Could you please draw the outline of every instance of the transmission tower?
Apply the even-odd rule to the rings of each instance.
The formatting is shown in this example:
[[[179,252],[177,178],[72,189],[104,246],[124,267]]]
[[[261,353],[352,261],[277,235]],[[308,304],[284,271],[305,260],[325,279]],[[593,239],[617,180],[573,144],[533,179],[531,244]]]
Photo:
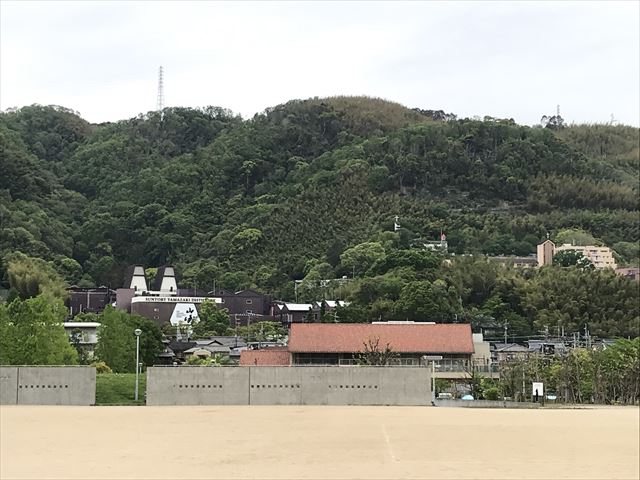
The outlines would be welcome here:
[[[164,107],[164,97],[163,74],[163,68],[161,65],[159,68],[158,86],[157,101],[157,111],[162,111]]]

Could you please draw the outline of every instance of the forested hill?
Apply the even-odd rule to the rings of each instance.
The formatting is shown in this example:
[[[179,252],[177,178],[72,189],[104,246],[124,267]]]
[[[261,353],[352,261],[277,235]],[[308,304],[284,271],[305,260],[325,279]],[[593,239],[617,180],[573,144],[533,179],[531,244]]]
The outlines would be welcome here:
[[[70,284],[120,286],[125,266],[134,262],[150,266],[176,264],[184,284],[210,289],[215,282],[228,288],[252,287],[291,297],[293,279],[303,278],[312,266],[322,263],[333,278],[360,273],[341,263],[340,254],[359,243],[392,241],[405,248],[417,239],[437,239],[444,230],[452,253],[533,254],[537,242],[566,228],[582,229],[617,251],[621,264],[637,262],[638,215],[639,134],[636,128],[621,126],[572,126],[558,131],[520,126],[507,119],[461,120],[441,112],[414,110],[379,99],[340,97],[295,101],[275,107],[246,121],[221,108],[170,108],[121,122],[91,125],[72,111],[59,107],[31,106],[0,114],[0,256],[18,251],[50,261]],[[400,215],[400,233],[393,233],[393,216]],[[0,276],[7,282],[5,259]]]

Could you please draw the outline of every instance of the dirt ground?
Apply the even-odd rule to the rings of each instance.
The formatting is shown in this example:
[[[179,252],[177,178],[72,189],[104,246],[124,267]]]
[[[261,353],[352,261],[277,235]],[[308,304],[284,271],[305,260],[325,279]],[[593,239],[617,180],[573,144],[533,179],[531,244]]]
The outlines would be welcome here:
[[[615,408],[536,410],[476,409],[415,407],[283,407],[272,406],[206,407],[84,407],[6,406],[0,408],[0,479],[233,479],[239,478],[286,479],[639,479],[639,408]]]

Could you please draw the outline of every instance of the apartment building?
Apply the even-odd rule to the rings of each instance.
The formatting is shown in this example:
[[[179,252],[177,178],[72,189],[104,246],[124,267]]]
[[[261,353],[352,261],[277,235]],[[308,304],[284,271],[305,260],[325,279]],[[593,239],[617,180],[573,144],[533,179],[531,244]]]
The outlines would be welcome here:
[[[563,251],[576,251],[582,253],[584,257],[588,259],[594,265],[596,269],[605,269],[607,268],[616,269],[617,265],[613,256],[613,252],[609,247],[603,246],[580,246],[568,244],[564,244],[555,248],[554,254]]]

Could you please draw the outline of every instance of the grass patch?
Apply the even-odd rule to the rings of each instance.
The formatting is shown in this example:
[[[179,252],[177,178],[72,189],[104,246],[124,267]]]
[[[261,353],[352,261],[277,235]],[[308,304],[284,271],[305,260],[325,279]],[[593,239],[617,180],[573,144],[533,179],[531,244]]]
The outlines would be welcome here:
[[[124,374],[112,373],[98,374],[96,377],[96,405],[145,405],[146,379],[146,373],[142,372],[139,378],[139,399],[136,403],[134,399],[135,381],[135,373],[122,373]]]

